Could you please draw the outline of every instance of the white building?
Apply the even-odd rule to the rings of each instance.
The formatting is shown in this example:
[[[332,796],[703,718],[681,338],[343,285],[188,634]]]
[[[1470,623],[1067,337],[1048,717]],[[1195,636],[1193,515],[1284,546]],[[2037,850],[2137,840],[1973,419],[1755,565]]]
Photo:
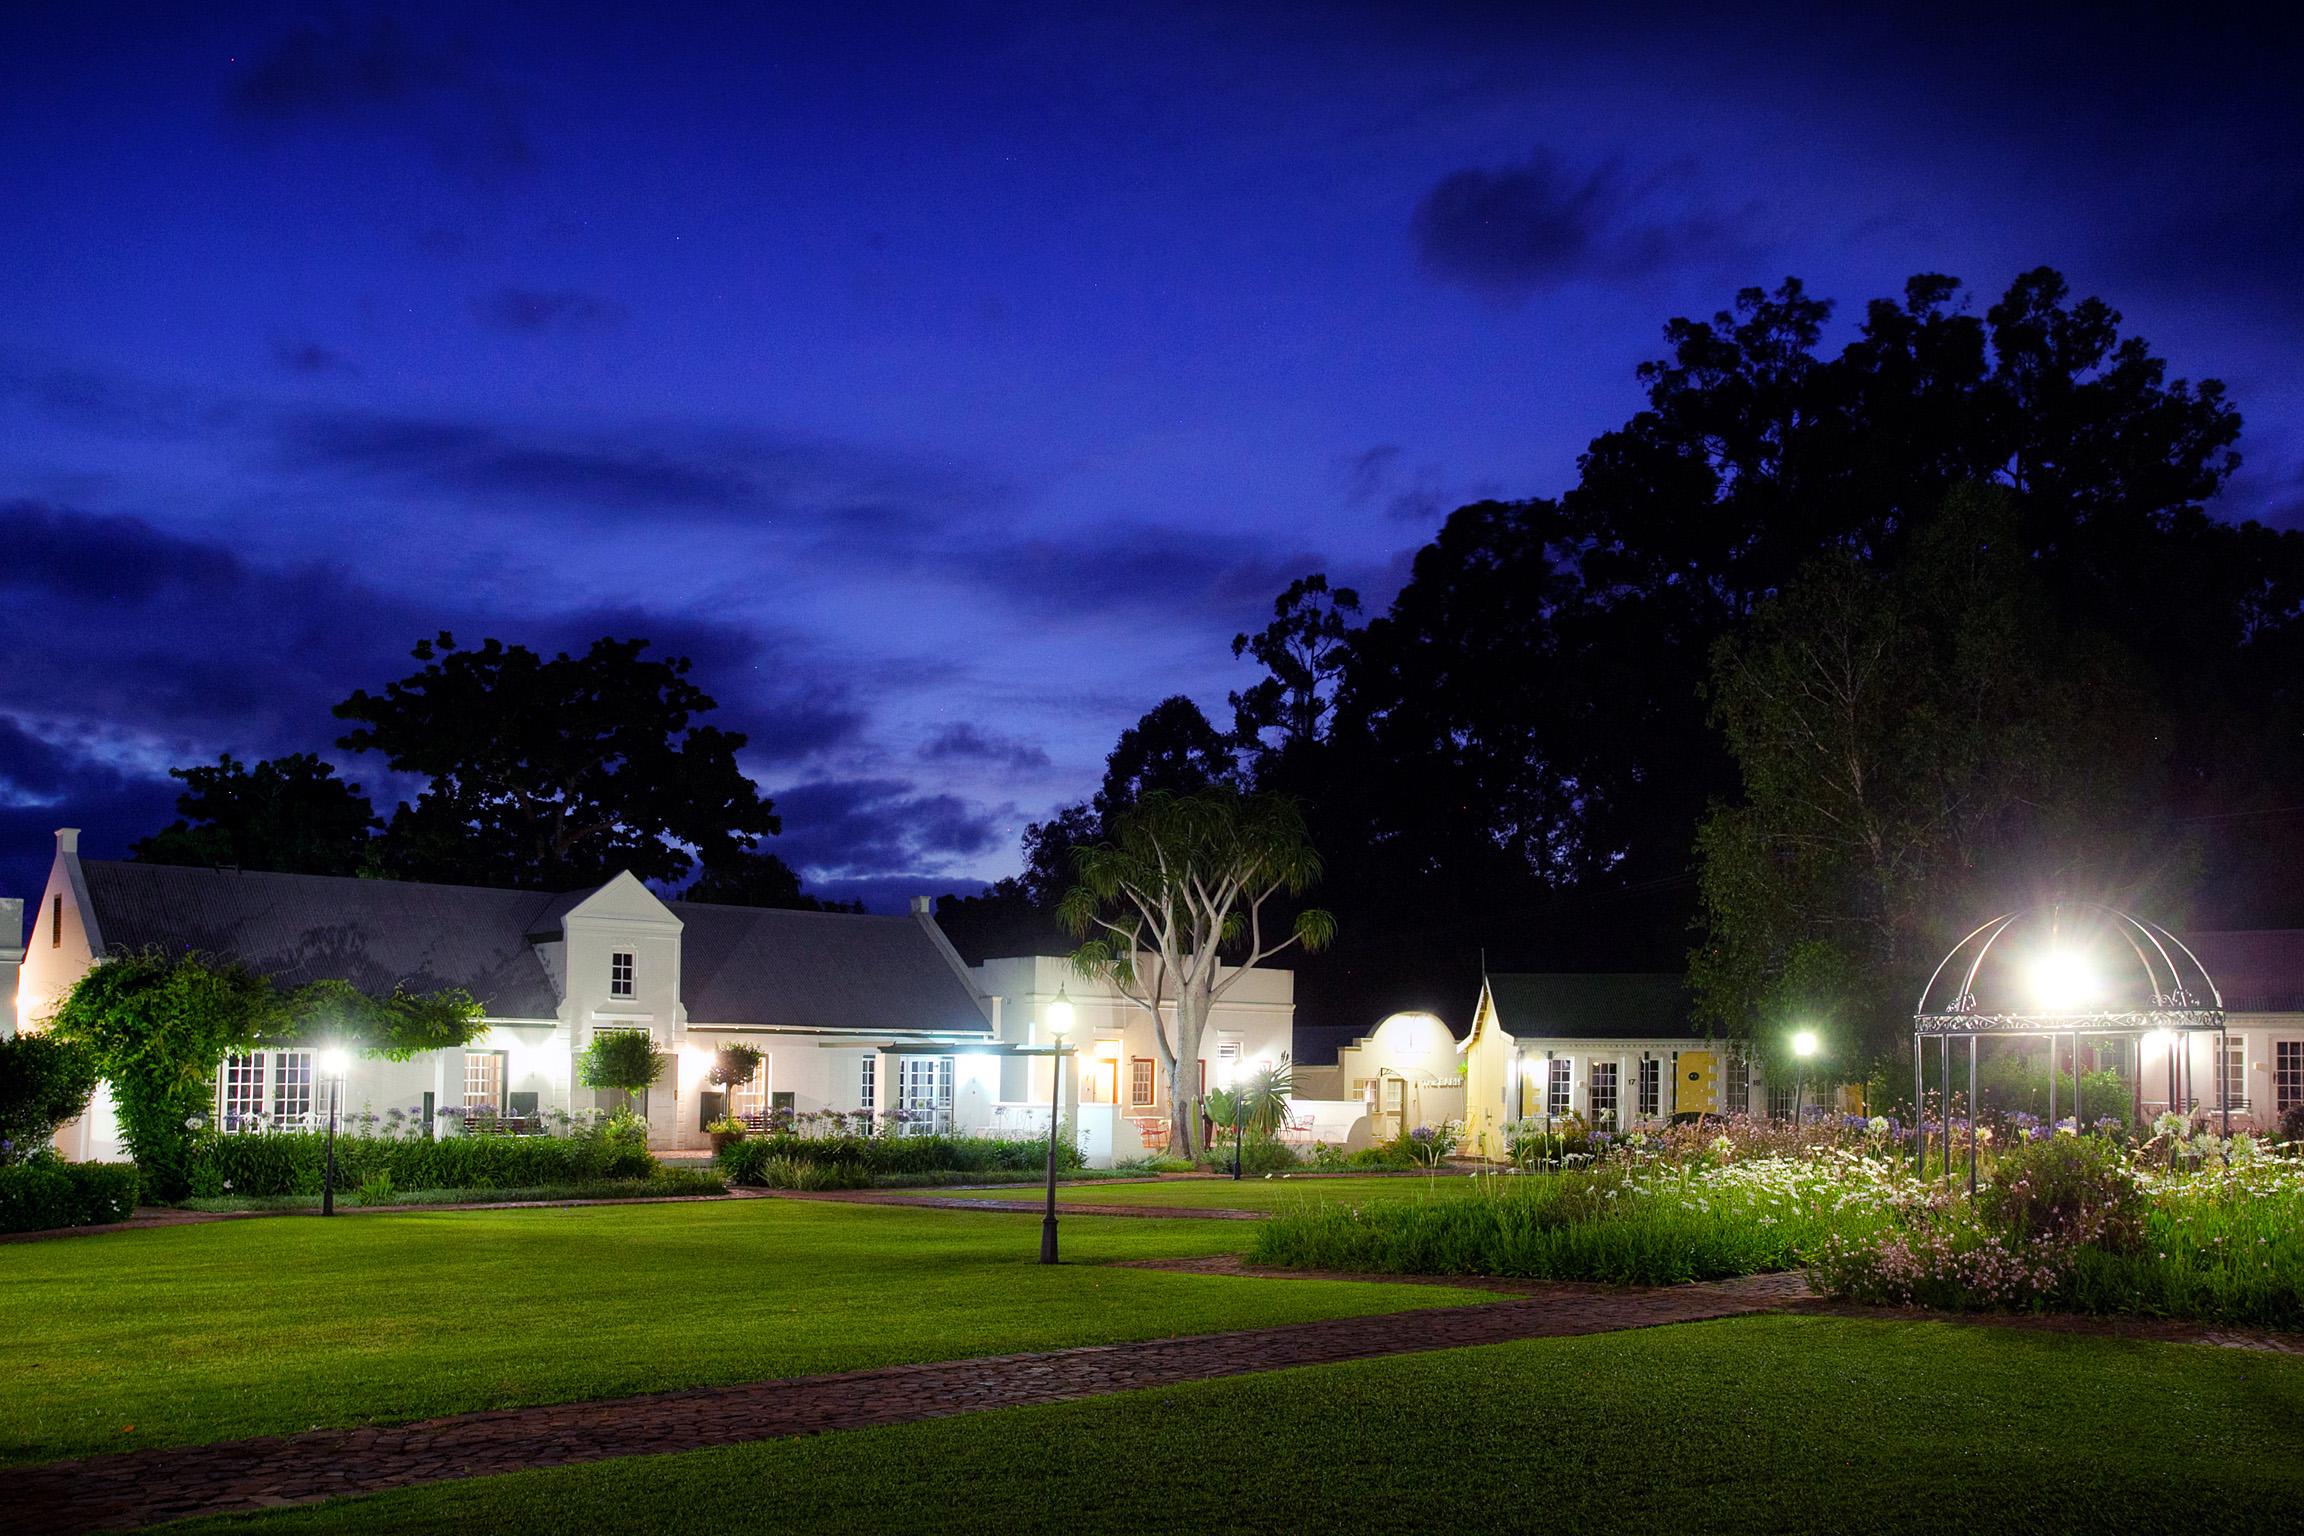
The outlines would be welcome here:
[[[462,986],[481,1002],[487,1030],[467,1046],[397,1062],[355,1057],[340,1102],[346,1113],[397,1111],[447,1133],[461,1114],[483,1111],[530,1126],[557,1112],[607,1108],[617,1096],[577,1085],[574,1060],[603,1030],[644,1030],[672,1060],[641,1106],[658,1150],[702,1149],[716,1115],[864,1114],[907,1131],[1046,1133],[1049,1059],[1017,1053],[1046,1043],[1046,1007],[1062,985],[1076,1006],[1077,1066],[1065,1075],[1065,1110],[1093,1163],[1140,1152],[1139,1121],[1164,1121],[1165,1084],[1145,1095],[1139,1062],[1153,1054],[1148,1018],[1053,956],[990,961],[972,972],[944,938],[924,897],[902,918],[668,902],[627,873],[594,890],[552,893],[82,859],[76,830],[64,829],[13,994],[23,1026],[36,1029],[87,968],[106,955],[153,946],[236,957],[285,986],[339,978],[372,995]],[[313,1049],[258,1052],[221,1064],[218,1122],[310,1123],[326,1109]],[[1292,1030],[1292,976],[1262,969],[1239,980],[1205,1039],[1209,1083],[1224,1083],[1237,1062],[1277,1060]],[[63,1152],[78,1159],[121,1155],[109,1098],[101,1092],[87,1115],[58,1135]],[[741,1042],[764,1053],[756,1078],[726,1096],[704,1080],[718,1046]]]
[[[1084,1150],[1093,1162],[1127,1159],[1165,1148],[1169,1134],[1171,1093],[1148,1013],[1107,983],[1084,978],[1060,955],[990,958],[972,971],[977,987],[991,1002],[1000,1036],[1013,1045],[1045,1045],[1045,1012],[1061,990],[1075,1008],[1071,1041],[1078,1050],[1065,1084],[1067,1115],[1076,1113]],[[1229,1087],[1239,1072],[1276,1065],[1290,1053],[1294,1021],[1293,973],[1261,966],[1245,974],[1228,973],[1233,983],[1210,1013],[1190,1081],[1201,1091]],[[1003,1067],[1002,1096],[1025,1104],[1008,1112],[1013,1119],[1045,1126],[1050,1088],[1045,1057],[1011,1057]],[[1169,1031],[1175,1027],[1172,1004],[1163,1013]]]

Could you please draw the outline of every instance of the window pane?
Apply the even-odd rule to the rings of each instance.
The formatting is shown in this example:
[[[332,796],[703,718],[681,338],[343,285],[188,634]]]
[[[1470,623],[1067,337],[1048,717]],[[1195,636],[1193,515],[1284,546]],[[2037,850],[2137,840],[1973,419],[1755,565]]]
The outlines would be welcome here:
[[[309,1117],[313,1110],[313,1056],[311,1052],[293,1051],[274,1054],[273,1116],[276,1121],[300,1121]]]
[[[467,1052],[465,1060],[464,1107],[467,1112],[495,1113],[501,1111],[503,1055],[495,1052]]]

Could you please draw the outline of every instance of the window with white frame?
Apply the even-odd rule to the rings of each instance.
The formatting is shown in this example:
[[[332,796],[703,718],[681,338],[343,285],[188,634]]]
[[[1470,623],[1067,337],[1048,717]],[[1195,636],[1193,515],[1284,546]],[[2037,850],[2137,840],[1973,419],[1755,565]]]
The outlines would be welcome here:
[[[1568,1058],[1554,1058],[1548,1065],[1548,1085],[1546,1111],[1552,1118],[1565,1118],[1572,1110],[1572,1067]]]
[[[1660,1115],[1662,1064],[1660,1060],[1650,1057],[1642,1060],[1638,1065],[1636,1112],[1642,1119]]]
[[[1155,1062],[1149,1058],[1132,1058],[1130,1066],[1130,1103],[1132,1107],[1151,1107],[1155,1101]]]
[[[2246,1054],[2244,1036],[2229,1033],[2224,1039],[2223,1047],[2224,1097],[2219,1103],[2227,1103],[2235,1109],[2246,1105]]]
[[[276,1124],[296,1123],[310,1119],[314,1109],[314,1055],[307,1051],[272,1052],[272,1117]]]
[[[504,1053],[492,1051],[468,1051],[465,1055],[464,1090],[463,1107],[467,1113],[496,1114],[503,1112],[505,1105],[503,1096],[505,1060]]]
[[[877,1055],[868,1053],[859,1060],[859,1108],[867,1114],[875,1110],[877,1063]]]
[[[1797,1079],[1789,1074],[1772,1074],[1768,1080],[1768,1113],[1771,1118],[1786,1119],[1793,1117],[1801,1086]]]
[[[2274,1043],[2274,1096],[2276,1110],[2283,1112],[2304,1103],[2304,1040],[2281,1040]]]
[[[1219,1040],[1217,1062],[1217,1077],[1219,1087],[1228,1089],[1235,1084],[1242,1055],[1242,1042],[1236,1038]]]
[[[1749,1060],[1740,1056],[1731,1056],[1724,1066],[1726,1111],[1732,1114],[1747,1114],[1750,1110],[1751,1073]]]
[[[1619,1107],[1619,1063],[1612,1061],[1597,1061],[1590,1064],[1587,1095],[1590,1122],[1594,1127],[1615,1128]]]
[[[255,1130],[264,1125],[303,1124],[313,1116],[315,1104],[314,1055],[308,1051],[253,1052],[225,1059],[219,1074],[217,1110],[219,1126],[226,1131]]]
[[[635,956],[633,952],[618,951],[611,954],[609,993],[613,998],[629,998],[635,996]]]
[[[221,1072],[218,1114],[220,1128],[227,1132],[253,1128],[253,1121],[265,1112],[267,1079],[267,1055],[262,1052],[226,1058]]]
[[[949,1132],[953,1098],[954,1057],[898,1057],[896,1109],[901,1113],[900,1131],[910,1135],[931,1135]]]
[[[751,1077],[728,1086],[729,1101],[728,1112],[739,1117],[760,1116],[767,1110],[771,1064],[771,1056],[763,1051]]]

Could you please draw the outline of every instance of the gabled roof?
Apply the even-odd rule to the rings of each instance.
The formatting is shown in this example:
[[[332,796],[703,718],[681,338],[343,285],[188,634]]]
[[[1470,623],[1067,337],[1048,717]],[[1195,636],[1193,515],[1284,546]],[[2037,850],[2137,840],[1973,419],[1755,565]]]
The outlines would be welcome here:
[[[562,920],[594,892],[555,893],[83,859],[81,864],[108,953],[151,945],[177,950],[193,948],[234,956],[288,984],[339,977],[370,993],[466,987],[494,1019],[553,1019],[561,1000],[535,945],[562,938]],[[666,902],[661,905],[681,921],[682,1001],[691,1022],[863,1032],[991,1032],[988,1019],[958,963],[931,928],[917,918],[860,916]]]
[[[664,904],[682,920],[682,994],[692,1023],[776,1026],[866,1032],[895,1030],[992,1033],[990,1023],[961,972],[921,919],[740,907],[673,901]]]
[[[1691,1004],[1684,977],[1669,973],[1491,973],[1486,979],[1498,1018],[1505,1032],[1518,1039],[1563,1039],[1580,1040],[1694,1038]]]
[[[2186,933],[2181,936],[2214,982],[2227,1012],[2304,1012],[2304,929],[2268,929]]]
[[[338,977],[369,993],[387,993],[398,983],[420,992],[461,985],[470,991],[491,1017],[552,1019],[559,1005],[555,989],[529,938],[557,898],[552,893],[98,860],[80,861],[108,953],[143,947],[207,950],[235,957],[289,985]]]

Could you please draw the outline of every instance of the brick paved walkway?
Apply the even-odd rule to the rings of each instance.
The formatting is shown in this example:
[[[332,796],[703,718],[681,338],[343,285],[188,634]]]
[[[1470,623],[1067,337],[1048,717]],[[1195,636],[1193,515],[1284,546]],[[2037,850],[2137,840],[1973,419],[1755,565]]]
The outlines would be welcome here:
[[[455,1416],[400,1426],[340,1430],[130,1453],[0,1472],[0,1506],[11,1529],[60,1533],[126,1529],[190,1515],[233,1513],[459,1478],[888,1424],[1309,1365],[1537,1338],[1567,1336],[1747,1314],[1781,1307],[1782,1276],[1765,1285],[1744,1282],[1652,1289],[1556,1284],[1519,1299],[1232,1333],[959,1361]]]
[[[773,1190],[759,1192],[773,1198],[841,1203],[1038,1214],[1045,1212],[1045,1196],[1036,1199],[867,1189],[843,1191],[805,1191]],[[1058,1205],[1059,1216],[1074,1215],[1232,1220],[1262,1220],[1269,1212],[1222,1207],[1181,1207],[1127,1204],[1094,1204],[1063,1199]]]

